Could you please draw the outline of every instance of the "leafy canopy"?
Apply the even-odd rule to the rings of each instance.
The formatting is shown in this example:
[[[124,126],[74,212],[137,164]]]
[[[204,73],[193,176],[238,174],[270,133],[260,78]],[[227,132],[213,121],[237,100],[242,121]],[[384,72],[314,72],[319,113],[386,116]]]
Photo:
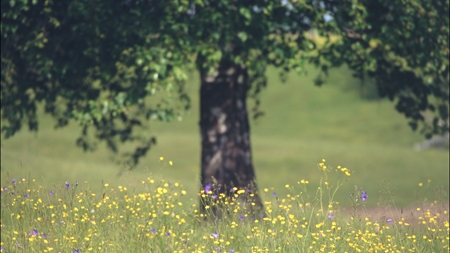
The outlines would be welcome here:
[[[431,125],[424,124],[423,133],[428,134],[448,131],[448,117],[448,6],[448,1],[358,1],[354,0],[336,1],[269,1],[265,0],[245,1],[162,1],[158,0],[136,1],[120,1],[82,0],[78,1],[26,0],[2,1],[1,42],[2,134],[7,138],[13,136],[25,123],[31,131],[38,131],[37,107],[41,104],[57,121],[56,127],[62,127],[72,120],[82,125],[82,132],[76,143],[86,150],[93,150],[97,141],[105,141],[113,151],[117,151],[119,143],[136,140],[142,141],[141,145],[128,157],[130,164],[136,164],[139,158],[145,154],[156,141],[153,137],[139,136],[132,129],[145,126],[144,119],[168,121],[181,116],[190,108],[190,101],[184,89],[184,82],[194,67],[214,70],[223,58],[245,66],[249,73],[251,88],[248,94],[259,104],[258,94],[266,86],[265,70],[268,65],[280,67],[280,77],[285,78],[285,73],[292,70],[302,73],[303,62],[310,61],[321,67],[324,72],[330,67],[346,64],[361,78],[368,76],[375,78],[380,95],[397,101],[397,110],[411,119],[411,126],[415,129],[419,122],[426,123],[423,112],[430,111],[435,117]],[[261,114],[255,106],[255,117]],[[324,38],[325,42],[320,44],[318,38]],[[319,36],[312,36],[312,28]]]

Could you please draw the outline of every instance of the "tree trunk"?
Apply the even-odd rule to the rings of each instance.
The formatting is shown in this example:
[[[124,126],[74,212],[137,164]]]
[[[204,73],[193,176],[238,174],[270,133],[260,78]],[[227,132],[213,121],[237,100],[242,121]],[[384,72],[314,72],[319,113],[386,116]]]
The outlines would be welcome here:
[[[246,101],[246,94],[249,87],[247,69],[242,66],[223,60],[218,68],[214,73],[210,73],[199,64],[201,77],[200,104],[200,121],[202,152],[201,157],[201,181],[203,189],[211,189],[214,199],[221,194],[230,197],[236,196],[236,188],[240,190],[244,189],[246,193],[240,195],[242,203],[247,202],[244,208],[253,213],[257,210],[262,210],[262,203],[258,194],[252,160],[250,140],[250,133]],[[204,213],[206,205],[203,198],[201,209]],[[212,210],[216,216],[218,212],[212,206]]]

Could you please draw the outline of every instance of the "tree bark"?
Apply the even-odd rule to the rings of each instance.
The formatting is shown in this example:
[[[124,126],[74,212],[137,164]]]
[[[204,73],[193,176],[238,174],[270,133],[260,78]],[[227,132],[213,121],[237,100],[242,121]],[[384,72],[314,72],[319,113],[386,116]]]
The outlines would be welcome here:
[[[246,97],[249,86],[248,81],[248,73],[246,68],[226,60],[222,60],[218,68],[214,73],[210,73],[199,64],[201,78],[200,103],[200,124],[202,151],[201,156],[201,181],[203,189],[211,190],[216,198],[220,194],[230,197],[236,196],[236,189],[245,190],[245,198],[240,198],[245,202],[250,203],[243,208],[254,213],[256,209],[262,210],[262,204],[255,181],[255,175],[252,160],[249,123],[246,102]],[[200,205],[202,211],[206,211],[204,202]],[[217,210],[212,209],[216,215]]]

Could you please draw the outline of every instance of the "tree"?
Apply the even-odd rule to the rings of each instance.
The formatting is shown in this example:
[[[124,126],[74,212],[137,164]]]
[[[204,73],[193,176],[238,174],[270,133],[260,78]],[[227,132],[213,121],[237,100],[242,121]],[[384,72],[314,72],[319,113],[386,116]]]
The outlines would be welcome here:
[[[328,9],[334,19],[320,31],[325,36],[330,34],[341,35],[340,39],[334,43],[328,40],[318,55],[313,61],[320,66],[325,73],[329,67],[345,64],[351,68],[356,76],[361,79],[368,77],[375,79],[379,95],[396,101],[396,109],[410,120],[409,124],[414,131],[422,124],[421,133],[428,138],[436,134],[441,135],[449,131],[448,115],[449,109],[449,23],[448,15],[449,7],[448,1],[387,1],[383,0],[373,1],[357,1],[347,0],[338,2],[330,1],[325,1]],[[425,119],[428,114],[431,120]]]
[[[156,142],[153,137],[136,136],[134,129],[145,125],[145,119],[154,118],[168,122],[190,108],[190,101],[183,88],[188,72],[195,68],[199,71],[201,79],[201,110],[200,129],[202,140],[202,188],[233,195],[234,187],[248,190],[247,196],[260,207],[252,162],[246,98],[254,98],[253,116],[258,118],[262,113],[258,110],[260,92],[266,85],[265,70],[268,65],[279,67],[282,80],[292,70],[302,74],[303,62],[312,61],[326,73],[329,67],[347,64],[360,79],[368,75],[376,79],[381,96],[397,99],[397,109],[411,119],[413,128],[420,122],[424,122],[421,111],[438,109],[440,119],[445,122],[448,118],[448,18],[448,2],[438,1],[387,2],[382,0],[374,1],[228,1],[113,1],[46,1],[2,1],[2,8],[2,132],[5,137],[12,137],[26,122],[30,130],[38,131],[37,105],[42,104],[58,121],[56,127],[63,127],[71,120],[79,122],[83,130],[76,143],[87,151],[95,148],[95,140],[104,141],[117,153],[119,143],[136,140],[143,142],[132,154],[128,154],[128,163],[133,166]],[[446,130],[435,120],[434,125],[423,128],[426,135]],[[327,41],[322,46],[307,33],[313,29]]]

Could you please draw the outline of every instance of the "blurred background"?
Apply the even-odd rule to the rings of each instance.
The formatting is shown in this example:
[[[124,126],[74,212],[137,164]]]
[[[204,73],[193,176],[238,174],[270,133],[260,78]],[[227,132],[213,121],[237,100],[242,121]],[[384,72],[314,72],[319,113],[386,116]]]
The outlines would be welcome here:
[[[352,174],[335,198],[344,206],[352,205],[348,197],[356,186],[365,190],[369,197],[367,206],[381,205],[387,195],[392,196],[397,206],[408,206],[417,201],[432,200],[448,201],[449,181],[449,163],[448,140],[438,148],[417,150],[417,144],[424,141],[424,137],[410,129],[405,118],[396,111],[392,102],[378,99],[375,86],[369,79],[363,84],[352,76],[349,70],[345,68],[331,70],[325,84],[320,87],[313,85],[319,71],[307,66],[308,74],[301,76],[291,74],[285,83],[280,82],[277,69],[268,69],[268,88],[262,92],[262,109],[266,115],[251,121],[251,135],[253,158],[259,189],[267,188],[271,192],[276,191],[279,197],[289,192],[285,185],[298,188],[298,181],[305,179],[311,182],[308,186],[313,196],[322,176],[317,164],[324,158],[327,165],[335,168],[339,165],[348,168]],[[187,198],[194,198],[199,188],[200,162],[199,109],[198,97],[200,81],[197,73],[192,73],[187,85],[192,101],[192,110],[182,120],[169,123],[150,121],[147,131],[157,137],[157,143],[132,171],[113,162],[114,154],[101,145],[96,152],[85,153],[74,144],[82,129],[74,123],[62,129],[55,130],[53,118],[40,112],[39,132],[33,133],[23,130],[13,138],[1,140],[1,176],[2,185],[13,178],[29,177],[50,188],[63,187],[65,181],[72,183],[87,181],[91,189],[101,188],[105,182],[113,186],[120,185],[138,189],[142,180],[149,177],[182,184],[188,192]],[[253,105],[253,100],[248,100],[249,110]],[[335,182],[331,172],[329,182]]]

